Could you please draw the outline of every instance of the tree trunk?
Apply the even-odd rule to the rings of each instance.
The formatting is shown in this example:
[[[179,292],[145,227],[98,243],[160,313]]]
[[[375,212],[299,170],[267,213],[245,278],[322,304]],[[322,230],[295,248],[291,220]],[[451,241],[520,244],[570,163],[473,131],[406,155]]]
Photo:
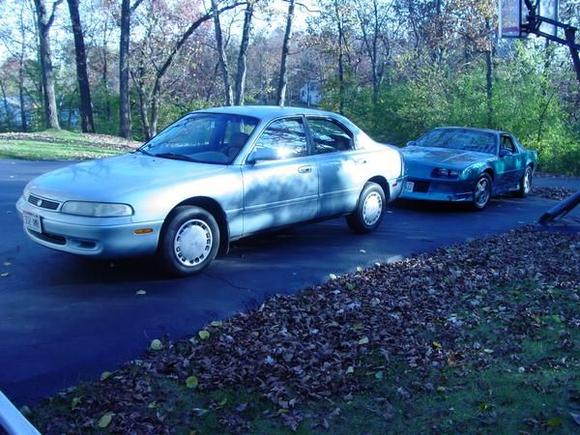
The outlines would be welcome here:
[[[56,0],[53,4],[52,12],[49,16],[46,9],[45,0],[34,0],[37,19],[39,39],[39,54],[41,70],[41,75],[43,90],[45,123],[47,128],[60,129],[56,100],[51,52],[49,36],[50,29],[54,21],[56,8],[63,0]]]
[[[78,6],[79,6],[79,0],[67,0],[69,9],[74,39],[77,76],[78,86],[80,98],[80,106],[81,130],[86,133],[95,133],[89,80],[87,70],[87,64],[84,39]]]
[[[491,36],[488,42],[490,44],[485,52],[486,74],[486,91],[487,113],[487,126],[492,129],[493,125],[493,41]],[[490,31],[491,25],[489,19],[486,19],[485,24],[486,30]]]
[[[129,64],[128,60],[130,40],[130,29],[131,11],[130,0],[122,0],[120,26],[119,72],[119,89],[120,97],[119,118],[120,126],[119,135],[127,139],[131,138],[131,125],[130,110],[129,87]]]
[[[295,0],[289,0],[286,27],[283,42],[279,78],[279,82],[277,92],[277,103],[280,107],[285,105],[287,82],[287,59],[289,51],[289,43],[290,43],[295,6]]]
[[[345,91],[344,78],[344,64],[343,41],[344,37],[343,32],[343,25],[342,21],[341,12],[339,9],[338,0],[335,0],[334,4],[335,6],[335,12],[337,21],[338,41],[339,44],[338,49],[339,49],[338,56],[338,70],[339,92],[339,113],[342,114],[344,113],[344,95]]]
[[[232,105],[233,97],[232,88],[230,82],[228,65],[223,40],[221,25],[219,16],[220,12],[218,8],[216,0],[211,0],[212,13],[214,24],[216,42],[218,54],[218,58],[223,78],[225,104],[228,106]]]
[[[11,116],[10,112],[7,98],[5,90],[4,81],[0,79],[0,90],[2,94],[3,103],[4,109],[4,115],[6,123],[6,131],[10,131],[11,129]]]
[[[254,10],[254,0],[249,0],[246,7],[241,41],[238,58],[237,73],[235,87],[235,105],[244,105],[245,86],[247,67],[247,53],[249,44],[249,40],[251,28],[251,23]]]
[[[26,132],[28,129],[26,116],[26,112],[24,96],[25,91],[24,86],[24,66],[23,51],[20,57],[18,75],[19,104],[20,106],[21,131]]]

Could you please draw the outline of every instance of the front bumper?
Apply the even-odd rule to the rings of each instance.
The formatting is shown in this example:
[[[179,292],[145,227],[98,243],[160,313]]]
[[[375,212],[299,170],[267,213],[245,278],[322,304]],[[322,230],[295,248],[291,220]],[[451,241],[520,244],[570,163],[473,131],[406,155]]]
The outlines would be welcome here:
[[[34,206],[26,201],[21,197],[17,202],[16,207],[21,218],[23,213],[28,213],[39,216],[41,221],[42,233],[23,228],[30,239],[39,244],[52,249],[79,255],[103,258],[114,258],[154,254],[157,248],[160,232],[163,222],[132,222],[131,218],[97,218],[68,215]],[[134,230],[150,227],[153,231],[149,233],[136,235]]]
[[[473,196],[474,184],[472,181],[460,180],[424,179],[418,178],[408,177],[405,181],[400,198],[406,199],[438,201],[467,202],[473,201]],[[409,183],[413,183],[412,188]]]

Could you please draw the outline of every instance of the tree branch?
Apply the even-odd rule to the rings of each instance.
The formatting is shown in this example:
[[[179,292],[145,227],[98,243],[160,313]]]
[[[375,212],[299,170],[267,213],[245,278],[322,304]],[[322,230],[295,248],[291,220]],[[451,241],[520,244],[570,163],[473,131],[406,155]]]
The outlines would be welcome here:
[[[51,27],[54,21],[57,7],[61,4],[63,0],[56,0],[53,4],[52,8],[52,12],[47,22],[46,27],[49,28]]]

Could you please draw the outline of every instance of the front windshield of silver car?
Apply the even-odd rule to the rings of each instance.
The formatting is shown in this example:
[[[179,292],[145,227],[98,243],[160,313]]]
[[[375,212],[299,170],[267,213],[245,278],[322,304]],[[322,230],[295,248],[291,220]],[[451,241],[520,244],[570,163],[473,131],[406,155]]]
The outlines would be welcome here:
[[[443,128],[430,131],[415,142],[416,146],[443,148],[485,153],[492,154],[496,153],[497,144],[496,143],[497,137],[494,133],[483,131],[456,128],[450,129]]]
[[[186,116],[164,130],[140,148],[140,151],[148,155],[164,158],[214,164],[229,164],[233,162],[244,146],[257,125],[259,121],[254,118],[242,115],[211,113],[195,113]]]

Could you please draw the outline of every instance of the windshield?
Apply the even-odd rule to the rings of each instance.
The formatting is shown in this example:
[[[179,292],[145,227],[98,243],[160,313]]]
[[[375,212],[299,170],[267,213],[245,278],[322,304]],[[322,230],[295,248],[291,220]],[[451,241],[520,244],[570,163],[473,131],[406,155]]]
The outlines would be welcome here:
[[[235,159],[242,149],[258,123],[257,119],[246,116],[231,114],[207,113],[195,113],[186,116],[164,130],[140,148],[140,151],[153,156],[172,159],[214,164],[229,164]]]
[[[496,154],[496,141],[497,137],[494,133],[482,131],[463,129],[457,129],[436,129],[429,132],[416,141],[416,146],[444,148],[492,154]]]

